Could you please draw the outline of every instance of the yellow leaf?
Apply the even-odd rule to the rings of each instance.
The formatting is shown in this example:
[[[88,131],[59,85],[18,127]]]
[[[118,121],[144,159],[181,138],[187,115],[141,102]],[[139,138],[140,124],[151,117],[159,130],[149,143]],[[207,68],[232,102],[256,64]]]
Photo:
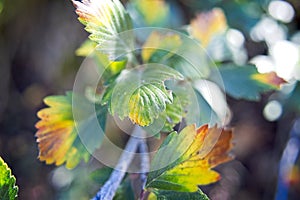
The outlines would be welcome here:
[[[148,26],[154,26],[157,24],[159,24],[167,18],[169,13],[169,5],[163,0],[135,0],[134,3],[134,4],[144,19],[144,20]],[[151,9],[151,8],[155,8],[156,9]]]
[[[198,185],[205,185],[216,182],[220,179],[220,175],[212,169],[218,165],[231,160],[233,158],[228,154],[232,146],[231,142],[232,138],[232,130],[214,127],[210,128],[209,129],[207,124],[197,129],[196,130],[195,125],[189,125],[178,134],[174,133],[169,135],[167,139],[168,144],[162,144],[163,148],[159,150],[152,163],[152,166],[165,161],[168,156],[176,154],[181,155],[177,160],[166,167],[149,173],[147,184],[147,188],[153,188],[165,190],[174,190],[184,192],[194,192],[198,190]],[[182,145],[180,144],[188,140],[192,141],[187,148],[186,144]],[[173,145],[179,144],[176,148]]]
[[[45,98],[44,101],[46,105],[50,106],[49,108],[45,108],[39,111],[37,115],[41,119],[36,123],[36,127],[38,130],[36,134],[39,150],[39,159],[46,162],[46,164],[52,164],[61,165],[66,162],[66,168],[73,168],[79,163],[81,159],[87,160],[89,153],[85,149],[80,142],[76,141],[77,137],[77,133],[73,119],[72,108],[72,97],[70,93],[66,96],[53,96]]]
[[[196,16],[196,18],[191,21],[190,30],[191,35],[198,40],[199,40],[204,47],[207,47],[210,42],[215,35],[221,34],[225,32],[227,28],[227,25],[226,18],[222,10],[218,8],[216,8],[208,12],[201,13]]]
[[[275,88],[279,89],[282,84],[287,83],[285,80],[277,76],[278,75],[274,72],[269,72],[271,73],[265,73],[259,74],[261,73],[253,74],[251,78],[265,84],[273,86]]]

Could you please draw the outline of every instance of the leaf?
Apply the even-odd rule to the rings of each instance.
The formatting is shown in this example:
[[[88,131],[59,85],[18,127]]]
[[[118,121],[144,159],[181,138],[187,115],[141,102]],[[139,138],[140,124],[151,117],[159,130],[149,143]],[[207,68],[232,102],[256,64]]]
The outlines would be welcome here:
[[[222,10],[218,8],[214,8],[214,9],[208,12],[201,13],[196,16],[196,18],[191,21],[190,28],[190,33],[195,39],[199,40],[204,47],[207,47],[210,42],[213,38],[215,36],[219,34],[221,34],[225,32],[227,28],[227,25],[226,18]]]
[[[270,85],[271,86],[275,89],[280,89],[280,86],[285,83],[288,83],[285,80],[277,76],[278,75],[274,72],[268,72],[270,73],[265,73],[259,74],[261,73],[255,74],[254,74],[250,77],[254,80],[257,80],[259,82]]]
[[[247,65],[243,67],[232,65],[223,66],[218,69],[222,77],[224,84],[226,93],[235,98],[240,99],[254,100],[257,101],[260,99],[260,94],[269,91],[278,89],[281,84],[286,82],[280,78],[274,73],[259,74],[255,66],[251,65]]]
[[[177,96],[175,95],[174,94],[174,99],[172,104],[167,104],[165,112],[166,116],[166,120],[167,119],[163,129],[161,130],[168,132],[173,131],[173,127],[181,121],[184,116],[184,106]]]
[[[195,90],[195,93],[197,97],[197,101],[199,106],[199,111],[200,111],[199,115],[200,119],[199,121],[199,125],[210,124],[214,124],[220,121],[219,117],[217,115],[213,109],[201,94],[199,91]]]
[[[14,184],[16,184],[16,180],[14,176],[11,174],[11,170],[1,157],[0,158],[0,194],[1,200],[13,200],[17,199],[18,187]]]
[[[163,0],[135,0],[130,4],[133,8],[132,10],[131,8],[133,18],[135,23],[138,23],[140,26],[145,27],[155,27],[159,26],[164,27],[169,24],[166,23],[169,21],[170,10],[170,6]],[[148,9],[150,8],[156,8],[154,9]]]
[[[109,178],[113,170],[112,168],[107,167],[103,167],[101,168],[96,170],[91,173],[90,176],[93,181],[101,185],[104,185],[105,183]]]
[[[162,190],[155,190],[149,195],[148,200],[186,200],[209,200],[209,198],[199,189],[198,191],[190,193],[188,192],[181,192]]]
[[[174,70],[168,67],[163,66],[158,64],[149,64],[145,67],[136,68],[130,71],[124,69],[116,81],[116,84],[111,93],[110,106],[110,110],[113,115],[117,113],[121,120],[128,116],[133,122],[142,126],[147,126],[151,124],[154,120],[158,118],[160,114],[166,109],[166,105],[173,102],[172,93],[165,88],[164,81],[171,79],[182,79],[181,74]]]
[[[181,39],[179,35],[173,33],[165,34],[155,31],[151,33],[151,34],[146,41],[143,46],[142,55],[143,60],[146,64],[147,62],[152,63],[157,63],[162,61],[173,55],[180,46],[182,43]]]
[[[183,192],[196,192],[198,189],[198,185],[205,185],[216,182],[220,179],[220,175],[215,171],[211,169],[219,165],[232,159],[228,154],[231,148],[232,131],[216,127],[208,128],[208,124],[196,129],[194,125],[189,125],[178,134],[175,132],[171,133],[164,141],[160,148],[154,157],[150,168],[150,172],[147,179],[146,188],[153,188],[163,190],[171,190]]]
[[[134,199],[134,196],[132,187],[131,183],[131,179],[126,174],[126,176],[122,181],[118,188],[114,197],[114,200],[120,200],[124,199],[125,196],[126,198],[127,199]],[[103,167],[94,171],[90,174],[90,178],[96,183],[101,184],[99,185],[104,185],[107,180],[108,180],[110,176],[113,171],[113,169],[108,167]]]
[[[86,26],[86,31],[92,34],[88,37],[99,45],[96,47],[101,51],[111,56],[115,56],[124,51],[131,48],[133,44],[133,39],[132,34],[119,34],[132,29],[132,23],[130,18],[128,14],[119,0],[85,0],[81,2],[73,0],[73,3],[76,8],[76,12],[79,17],[79,21]],[[120,51],[117,54],[116,51]]]
[[[133,187],[131,181],[131,180],[128,175],[128,177],[125,178],[122,182],[117,190],[115,195],[113,199],[116,200],[124,200],[124,197],[126,197],[126,200],[132,200],[136,199],[134,195]]]
[[[49,96],[44,99],[45,104],[49,106],[49,108],[45,108],[39,111],[37,115],[41,119],[36,124],[37,131],[36,135],[39,148],[39,159],[46,162],[46,164],[52,164],[61,165],[65,163],[67,168],[74,168],[81,160],[88,161],[90,155],[85,146],[83,146],[82,141],[91,141],[93,147],[95,148],[101,144],[101,136],[95,136],[93,123],[94,124],[99,122],[104,131],[106,116],[106,109],[97,107],[95,108],[99,111],[98,119],[88,116],[84,116],[85,112],[82,110],[86,109],[88,104],[91,104],[84,98],[79,99],[83,106],[76,104],[78,107],[75,111],[72,107],[72,101],[73,93],[67,91],[66,96]],[[82,121],[75,122],[73,116],[75,112],[81,113]],[[84,131],[84,134],[80,139],[78,135],[78,131],[75,126],[77,122],[79,131]]]
[[[97,44],[97,43],[89,39],[85,40],[87,41],[84,41],[82,45],[77,49],[75,53],[77,56],[81,56],[85,57],[88,56],[95,51]]]
[[[175,31],[157,30],[158,31],[153,31],[144,44],[142,50],[142,56],[144,63],[157,63],[164,64],[175,69],[181,73],[185,77],[192,80],[198,78],[206,78],[210,72],[209,67],[207,63],[207,55],[203,48],[196,42],[192,39],[185,35]]]
[[[193,82],[193,87],[198,101],[200,116],[199,114],[200,120],[196,123],[198,127],[199,125],[209,124],[209,126],[211,126],[215,124],[220,124],[218,125],[226,124],[226,119],[227,121],[229,109],[226,101],[226,97],[222,90],[220,89],[218,85],[213,82],[205,80],[197,80]],[[190,124],[191,124],[188,119],[187,121],[189,125]]]

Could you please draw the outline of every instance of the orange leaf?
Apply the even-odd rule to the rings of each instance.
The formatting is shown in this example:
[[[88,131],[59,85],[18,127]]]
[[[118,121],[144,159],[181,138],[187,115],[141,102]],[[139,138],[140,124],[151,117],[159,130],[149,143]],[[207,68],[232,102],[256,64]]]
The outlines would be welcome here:
[[[269,72],[271,73],[267,73],[259,74],[259,73],[252,75],[252,79],[259,81],[259,82],[273,86],[275,88],[279,89],[281,84],[288,83],[285,80],[277,76],[278,75],[274,72]]]
[[[207,124],[197,129],[196,130],[195,125],[189,125],[178,134],[174,133],[170,134],[165,140],[168,144],[163,144],[155,156],[152,162],[151,167],[152,170],[158,166],[168,165],[165,163],[173,159],[177,161],[171,163],[166,167],[150,172],[148,177],[147,188],[153,188],[165,190],[174,190],[184,192],[194,192],[198,190],[198,185],[205,185],[216,182],[220,179],[220,174],[211,169],[218,165],[231,160],[233,158],[228,154],[232,147],[232,130],[214,127],[210,128],[209,129]]]
[[[191,21],[191,29],[190,31],[192,36],[200,41],[203,46],[207,47],[210,42],[215,35],[219,34],[224,33],[227,28],[227,25],[226,18],[222,10],[218,8],[216,8],[208,12],[201,13],[196,16],[196,18]]]
[[[72,168],[76,166],[83,158],[86,162],[89,157],[89,153],[84,148],[80,141],[76,141],[77,137],[77,133],[73,119],[72,108],[72,94],[67,92],[67,96],[53,96],[45,98],[44,101],[46,105],[51,107],[40,110],[37,115],[41,119],[35,125],[38,130],[36,134],[39,150],[39,159],[46,162],[46,164],[50,164],[54,163],[57,165],[61,165],[66,162],[66,168]]]

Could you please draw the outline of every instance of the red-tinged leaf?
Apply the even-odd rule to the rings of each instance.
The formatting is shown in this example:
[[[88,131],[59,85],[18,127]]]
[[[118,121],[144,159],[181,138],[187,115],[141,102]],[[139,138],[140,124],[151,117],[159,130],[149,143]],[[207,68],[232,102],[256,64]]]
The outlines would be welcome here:
[[[76,12],[79,17],[79,21],[86,26],[86,30],[91,33],[90,38],[91,40],[97,42],[95,43],[101,44],[105,42],[109,39],[116,39],[117,34],[132,28],[132,23],[130,18],[128,14],[119,0],[83,0],[82,2],[73,0],[72,2],[76,8]]]
[[[66,96],[51,96],[44,99],[45,104],[49,106],[49,108],[42,109],[37,114],[40,119],[41,120],[36,123],[36,127],[38,130],[36,134],[39,150],[39,159],[46,162],[46,164],[52,164],[61,165],[66,162],[66,168],[74,168],[82,159],[87,161],[89,157],[89,154],[84,147],[80,141],[78,137],[73,118],[72,107],[72,94],[68,92]]]
[[[275,88],[279,89],[282,84],[287,83],[285,80],[277,76],[278,75],[274,72],[270,72],[270,73],[257,74],[253,74],[252,77],[252,79],[259,81],[259,82],[273,86]]]
[[[231,160],[233,158],[228,154],[232,147],[232,130],[214,127],[210,128],[206,125],[196,129],[195,125],[189,125],[178,134],[174,132],[167,137],[155,156],[151,164],[151,171],[148,176],[146,187],[149,188],[154,188],[162,190],[172,190],[184,192],[196,192],[198,189],[198,185],[205,185],[216,182],[220,179],[220,174],[211,169],[218,165]]]

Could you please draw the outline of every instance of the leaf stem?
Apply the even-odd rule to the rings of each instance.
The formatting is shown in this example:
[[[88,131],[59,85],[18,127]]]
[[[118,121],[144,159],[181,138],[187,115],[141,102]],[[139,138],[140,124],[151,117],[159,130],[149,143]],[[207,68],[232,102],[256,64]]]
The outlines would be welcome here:
[[[127,143],[125,148],[115,168],[110,177],[107,181],[101,188],[100,190],[92,200],[112,200],[115,195],[116,191],[124,177],[129,166],[133,159],[138,148],[141,142],[145,140],[138,137],[134,137],[136,136],[140,136],[144,132],[141,127],[136,125],[133,130],[132,134],[128,142]]]
[[[141,182],[141,190],[140,199],[144,199],[145,195],[145,193],[144,189],[146,184],[147,178],[147,173],[149,172],[150,168],[150,161],[148,153],[149,151],[146,140],[142,138],[139,144],[139,150],[141,163],[140,166],[141,172],[140,176]],[[144,130],[143,133],[145,134]]]

